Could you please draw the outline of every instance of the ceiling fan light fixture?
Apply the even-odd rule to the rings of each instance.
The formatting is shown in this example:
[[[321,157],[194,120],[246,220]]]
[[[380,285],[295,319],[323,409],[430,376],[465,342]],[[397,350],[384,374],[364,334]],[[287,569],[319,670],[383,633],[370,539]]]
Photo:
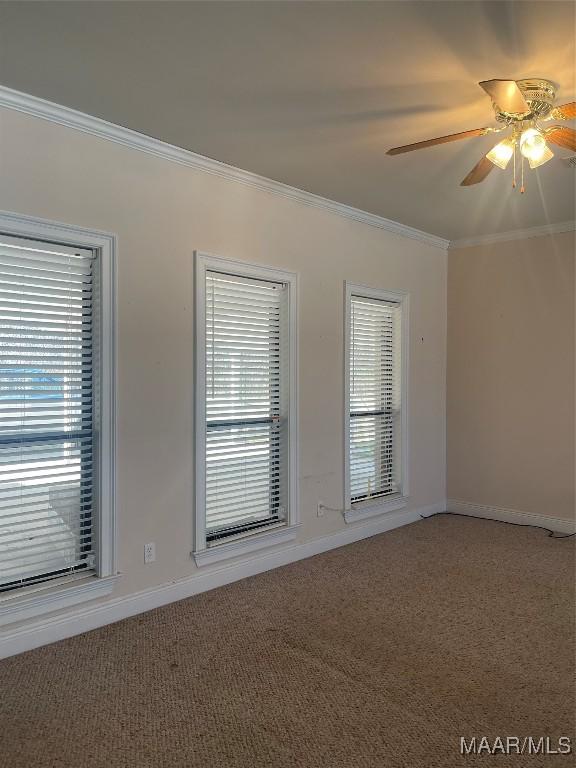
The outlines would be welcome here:
[[[547,147],[545,139],[541,132],[534,128],[528,128],[522,132],[520,139],[520,150],[522,155],[530,161],[537,162],[544,156]]]
[[[548,145],[557,145],[572,152],[576,152],[576,129],[559,124],[544,128],[543,122],[551,120],[564,121],[576,118],[576,101],[555,106],[557,85],[540,77],[517,80],[494,79],[480,82],[480,86],[491,99],[498,126],[488,126],[437,137],[389,149],[386,154],[394,155],[494,133],[507,132],[507,137],[484,155],[461,182],[461,187],[470,187],[484,181],[495,166],[505,170],[513,159],[514,168],[512,187],[516,187],[517,166],[521,176],[520,192],[525,192],[524,180],[525,160],[527,160],[531,169],[538,168],[554,157]],[[517,147],[520,151],[520,159],[516,153]]]
[[[492,162],[493,164],[502,169],[506,169],[509,162],[512,157],[514,150],[514,142],[510,139],[505,139],[497,144],[486,154],[486,158]]]
[[[550,160],[554,157],[554,153],[550,150],[548,146],[545,146],[544,151],[540,156],[540,157],[535,159],[531,158],[528,159],[530,168],[534,169],[544,164]]]

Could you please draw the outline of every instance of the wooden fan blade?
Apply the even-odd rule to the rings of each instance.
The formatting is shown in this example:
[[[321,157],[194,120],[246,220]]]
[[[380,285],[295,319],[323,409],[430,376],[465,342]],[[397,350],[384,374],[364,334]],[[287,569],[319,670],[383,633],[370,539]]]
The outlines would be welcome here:
[[[494,103],[503,111],[509,113],[526,113],[530,112],[530,108],[515,80],[503,80],[495,79],[478,83],[491,98]]]
[[[548,141],[571,151],[576,151],[576,130],[562,126],[554,126],[546,131],[545,136]]]
[[[576,102],[573,102],[558,106],[553,109],[553,113],[556,119],[561,118],[567,119],[571,119],[576,117]]]
[[[483,135],[491,131],[491,128],[479,128],[471,130],[449,135],[423,141],[390,149],[387,152],[388,155],[394,155],[441,144]]]
[[[468,186],[477,184],[483,181],[495,166],[492,162],[485,157],[483,157],[464,179],[461,183],[461,186]]]

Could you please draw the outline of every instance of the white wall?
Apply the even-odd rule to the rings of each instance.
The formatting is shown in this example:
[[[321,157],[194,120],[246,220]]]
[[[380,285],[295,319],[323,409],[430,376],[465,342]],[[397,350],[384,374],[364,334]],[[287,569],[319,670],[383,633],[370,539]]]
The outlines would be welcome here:
[[[448,497],[452,500],[488,507],[498,507],[572,522],[576,518],[575,497],[575,240],[574,231],[557,234],[449,250],[448,335]]]
[[[118,475],[119,565],[122,577],[111,600],[197,574],[190,552],[192,539],[193,351],[192,253],[194,249],[300,272],[300,467],[301,543],[341,532],[346,526],[340,515],[315,516],[318,499],[336,508],[343,504],[343,280],[411,292],[410,387],[409,408],[411,496],[409,510],[444,504],[445,488],[446,252],[442,249],[203,172],[29,116],[0,109],[0,209],[111,232],[118,236]],[[144,566],[143,544],[156,541],[157,562]]]

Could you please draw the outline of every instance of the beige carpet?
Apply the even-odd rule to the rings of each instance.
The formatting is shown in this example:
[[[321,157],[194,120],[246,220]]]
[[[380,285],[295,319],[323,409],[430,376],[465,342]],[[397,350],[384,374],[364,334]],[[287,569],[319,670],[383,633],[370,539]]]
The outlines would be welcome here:
[[[285,768],[447,768],[477,764],[527,767],[572,765],[572,757],[459,756],[460,736],[574,736],[574,539],[551,540],[544,531],[479,520],[442,515],[0,662],[0,765],[4,768]]]

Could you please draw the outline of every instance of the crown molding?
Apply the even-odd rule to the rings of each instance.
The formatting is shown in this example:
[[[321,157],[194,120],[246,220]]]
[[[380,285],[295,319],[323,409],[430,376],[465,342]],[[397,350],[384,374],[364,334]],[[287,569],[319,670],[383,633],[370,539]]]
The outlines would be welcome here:
[[[437,248],[448,249],[449,240],[422,231],[365,211],[346,205],[226,164],[104,120],[52,102],[5,87],[0,85],[0,107],[20,112],[150,154],[157,157],[266,192],[282,196],[305,205],[325,210],[341,217],[349,219],[405,237],[417,240]]]
[[[575,231],[576,229],[576,221],[565,222],[521,229],[500,233],[460,239],[450,241],[449,249],[481,245],[493,244],[500,242],[511,241]]]

